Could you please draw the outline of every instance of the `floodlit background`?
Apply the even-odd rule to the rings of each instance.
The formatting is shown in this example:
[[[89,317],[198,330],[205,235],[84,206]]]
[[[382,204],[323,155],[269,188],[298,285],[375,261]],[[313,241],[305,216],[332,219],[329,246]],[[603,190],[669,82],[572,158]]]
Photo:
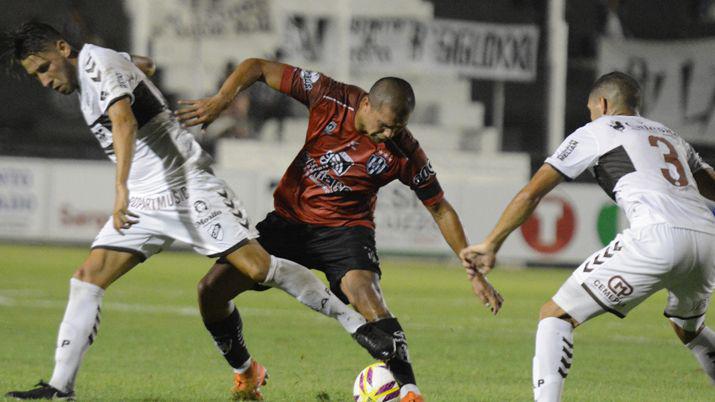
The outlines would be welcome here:
[[[246,57],[262,57],[304,67],[368,89],[376,79],[388,75],[406,78],[416,90],[417,107],[408,125],[429,156],[449,200],[457,210],[472,242],[480,240],[492,227],[504,206],[567,134],[589,121],[585,102],[592,82],[600,75],[617,69],[635,75],[644,89],[643,115],[666,124],[688,140],[708,163],[715,164],[715,1],[709,0],[25,0],[0,0],[0,29],[10,29],[31,18],[54,24],[76,47],[91,43],[153,58],[159,68],[154,80],[174,109],[178,99],[212,95],[229,72]],[[81,117],[77,96],[64,96],[45,89],[28,78],[1,77],[0,90],[0,387],[26,387],[50,369],[53,338],[64,307],[65,282],[110,214],[113,203],[114,166],[106,158]],[[378,247],[386,274],[386,295],[417,345],[411,346],[419,378],[425,378],[425,392],[435,401],[528,400],[531,351],[538,307],[554,293],[569,271],[497,271],[492,278],[508,299],[502,318],[489,319],[472,302],[468,287],[431,217],[408,188],[397,182],[380,190],[376,218]],[[656,315],[664,302],[661,293],[632,324],[595,320],[591,348],[575,365],[565,395],[581,400],[715,400],[695,363]],[[239,95],[233,105],[205,132],[195,131],[196,138],[215,156],[217,174],[228,181],[246,205],[254,225],[272,209],[272,190],[302,145],[308,118],[305,107],[259,84]],[[103,331],[121,332],[90,351],[88,364],[101,371],[100,361],[122,360],[129,366],[142,350],[122,351],[121,322],[136,324],[148,351],[162,343],[173,358],[168,376],[193,378],[190,368],[182,367],[182,339],[151,340],[153,335],[172,328],[171,320],[189,321],[186,336],[209,363],[203,370],[226,372],[196,316],[193,287],[210,261],[183,254],[159,255],[137,269],[168,273],[192,265],[172,282],[148,273],[130,280],[139,290],[121,281],[108,293],[108,306],[117,309],[114,324],[103,322]],[[587,174],[572,183],[563,184],[542,202],[531,219],[504,244],[500,262],[512,268],[532,266],[571,268],[612,239],[628,222]],[[320,384],[327,372],[338,375],[324,391],[307,386],[302,400],[346,400],[354,373],[369,362],[344,338],[345,359],[337,364],[266,361],[290,371],[276,376],[274,400],[287,400],[298,375],[309,375],[309,384]],[[133,384],[131,399],[219,399],[223,388],[204,395],[199,385],[187,394],[173,394],[161,376],[142,389],[130,368],[121,366],[125,379],[94,377],[90,368],[80,376],[79,385],[91,399],[117,399],[116,388]],[[440,342],[446,328],[457,339],[488,343],[491,352],[449,347]],[[263,295],[248,296],[248,323],[264,320]],[[650,352],[648,365],[664,372],[662,376],[633,371],[624,361],[642,360]],[[590,386],[594,380],[623,379],[607,397]],[[279,335],[247,324],[248,338],[271,339]],[[608,356],[597,353],[603,340],[620,345]],[[266,296],[274,306],[301,309],[289,300]],[[414,261],[423,256],[449,257],[432,261],[432,271]],[[658,381],[679,369],[685,377],[671,384]],[[493,365],[502,386],[487,382]],[[177,299],[141,288],[159,286]],[[288,348],[301,337],[281,335]],[[299,335],[307,326],[302,320],[290,333]],[[270,318],[278,328],[285,322],[279,314]],[[445,384],[457,388],[453,395],[443,394]],[[266,340],[257,349],[267,351],[272,345]],[[319,324],[340,335],[326,320]],[[604,377],[614,360],[620,365]],[[455,298],[437,303],[443,293]],[[432,373],[441,364],[453,368]],[[133,363],[145,369],[154,362]],[[439,315],[457,307],[456,314]]]
[[[645,94],[644,115],[663,122],[691,141],[708,162],[715,161],[715,55],[715,4],[711,1],[567,1],[327,0],[206,0],[46,1],[2,1],[1,27],[13,27],[32,17],[55,24],[77,46],[92,43],[153,57],[160,69],[154,79],[174,108],[178,99],[213,95],[226,75],[245,57],[265,57],[316,70],[367,89],[380,76],[395,75],[408,79],[416,89],[417,107],[409,126],[430,157],[449,199],[462,217],[471,239],[483,238],[506,202],[565,136],[587,121],[586,99],[591,82],[600,74],[616,69],[632,73],[641,81]],[[107,217],[113,201],[111,186],[113,171],[80,115],[76,97],[51,93],[28,79],[2,79],[0,87],[0,237],[10,240],[34,240],[88,244]],[[258,84],[238,97],[233,105],[206,133],[195,132],[201,143],[215,155],[217,172],[233,185],[257,223],[272,206],[272,189],[303,143],[307,113],[301,105]],[[587,253],[607,243],[625,223],[613,204],[595,185],[579,183],[562,186],[541,204],[533,219],[505,244],[502,258],[520,263],[569,264],[579,262]],[[378,243],[383,254],[450,254],[427,212],[406,187],[396,183],[381,190],[377,215]]]

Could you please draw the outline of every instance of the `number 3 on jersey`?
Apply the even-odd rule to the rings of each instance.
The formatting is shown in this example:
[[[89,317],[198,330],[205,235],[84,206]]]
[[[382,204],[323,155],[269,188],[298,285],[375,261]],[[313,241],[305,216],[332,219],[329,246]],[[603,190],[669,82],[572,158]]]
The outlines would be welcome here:
[[[662,168],[661,171],[665,179],[675,186],[682,187],[688,185],[688,180],[683,166],[678,158],[678,155],[674,146],[667,140],[661,137],[650,135],[648,139],[651,146],[661,149],[657,143],[662,143],[666,145],[669,152],[663,155],[664,160],[666,163],[674,166],[678,175],[677,179],[672,176],[670,169],[666,168]]]

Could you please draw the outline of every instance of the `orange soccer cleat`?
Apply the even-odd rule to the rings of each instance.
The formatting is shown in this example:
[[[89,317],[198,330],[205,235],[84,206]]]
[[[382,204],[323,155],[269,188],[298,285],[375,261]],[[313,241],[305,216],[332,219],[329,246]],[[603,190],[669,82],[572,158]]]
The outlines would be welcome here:
[[[402,398],[401,398],[400,402],[425,402],[425,400],[422,395],[416,393],[412,391],[410,391]]]
[[[233,399],[236,400],[262,400],[263,397],[260,391],[260,386],[265,385],[268,379],[268,374],[265,368],[253,359],[250,366],[244,373],[235,373],[234,380],[234,385],[231,390]]]

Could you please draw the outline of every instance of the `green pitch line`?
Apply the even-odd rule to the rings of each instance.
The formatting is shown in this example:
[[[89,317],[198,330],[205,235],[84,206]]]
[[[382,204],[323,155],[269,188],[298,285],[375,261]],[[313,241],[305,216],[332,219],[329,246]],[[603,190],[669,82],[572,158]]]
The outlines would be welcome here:
[[[526,401],[531,399],[531,363],[538,310],[571,272],[561,269],[516,270],[496,269],[489,278],[505,295],[506,303],[498,317],[492,317],[473,297],[458,265],[386,259],[383,263],[383,285],[388,304],[405,328],[419,385],[431,402],[482,401]],[[165,252],[140,265],[109,289],[105,298],[99,335],[86,357],[75,389],[80,400],[122,401],[127,400],[175,401],[227,400],[232,375],[203,328],[196,306],[196,284],[212,261],[194,254]],[[600,317],[575,332],[575,359],[563,394],[566,401],[715,401],[715,393],[689,352],[678,342],[661,313],[666,294],[660,293],[622,320],[609,316]],[[243,315],[247,343],[254,357],[267,366],[272,378],[264,390],[267,401],[349,401],[355,374],[373,361],[331,320],[318,315],[277,290],[241,295],[236,301]],[[88,252],[82,248],[0,245],[0,395],[12,389],[25,388],[50,377],[56,332],[65,306],[70,275]]]

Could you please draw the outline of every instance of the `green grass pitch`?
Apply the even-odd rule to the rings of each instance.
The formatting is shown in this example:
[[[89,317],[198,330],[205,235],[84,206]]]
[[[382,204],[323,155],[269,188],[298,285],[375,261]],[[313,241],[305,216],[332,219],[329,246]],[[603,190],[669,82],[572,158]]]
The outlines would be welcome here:
[[[474,299],[462,271],[453,264],[388,260],[383,262],[383,286],[389,306],[405,328],[418,381],[429,402],[480,401],[527,401],[531,399],[531,363],[538,308],[554,293],[570,271],[549,269],[519,270],[498,269],[489,276],[507,300],[501,313],[495,318]],[[75,388],[80,401],[194,401],[227,400],[232,375],[203,327],[197,310],[195,286],[212,261],[192,253],[165,252],[142,264],[112,286],[105,296],[99,337],[86,356]],[[574,362],[564,392],[565,401],[715,401],[715,392],[693,358],[675,336],[661,313],[666,295],[661,291],[622,320],[605,314],[576,331]],[[240,295],[236,301],[243,317],[247,342],[254,357],[267,366],[272,378],[264,390],[267,401],[350,401],[353,381],[358,372],[373,361],[336,323],[306,308],[278,290]],[[39,378],[50,379],[56,333],[66,302],[69,276],[88,252],[81,248],[0,245],[0,393],[32,386]]]

